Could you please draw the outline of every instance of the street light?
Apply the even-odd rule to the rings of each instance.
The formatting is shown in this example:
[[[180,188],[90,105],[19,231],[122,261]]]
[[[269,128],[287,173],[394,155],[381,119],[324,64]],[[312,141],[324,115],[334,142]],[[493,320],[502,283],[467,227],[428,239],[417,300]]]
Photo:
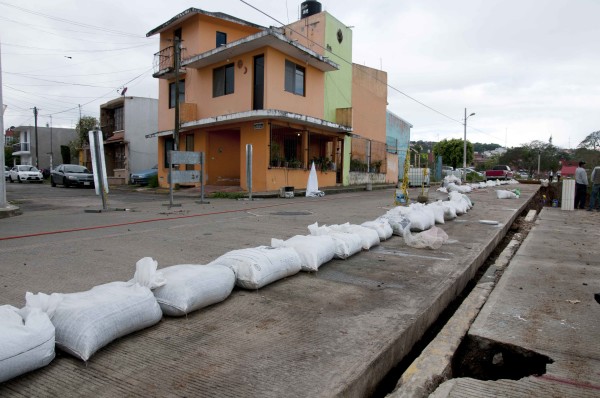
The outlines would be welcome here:
[[[467,118],[475,115],[475,113],[472,113],[468,116],[467,115],[467,109],[465,108],[464,128],[464,132],[463,153],[463,181],[467,180],[466,179],[466,169],[467,149],[466,131],[467,127]]]

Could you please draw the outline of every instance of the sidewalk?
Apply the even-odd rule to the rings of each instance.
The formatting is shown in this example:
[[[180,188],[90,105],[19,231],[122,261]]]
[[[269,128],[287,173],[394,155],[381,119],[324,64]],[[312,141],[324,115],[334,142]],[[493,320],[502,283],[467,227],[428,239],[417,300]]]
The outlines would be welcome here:
[[[600,292],[600,261],[598,245],[600,241],[600,216],[597,212],[569,211],[545,207],[539,215],[535,226],[519,249],[470,329],[468,337],[481,347],[491,346],[495,349],[488,355],[481,354],[481,367],[497,368],[500,373],[502,366],[510,366],[510,355],[516,355],[524,363],[536,358],[538,363],[529,366],[530,375],[523,375],[517,379],[490,380],[484,381],[468,377],[452,379],[441,385],[432,396],[436,398],[473,396],[540,397],[600,397],[600,305],[594,301],[594,293]],[[541,362],[545,362],[539,376],[531,375]]]

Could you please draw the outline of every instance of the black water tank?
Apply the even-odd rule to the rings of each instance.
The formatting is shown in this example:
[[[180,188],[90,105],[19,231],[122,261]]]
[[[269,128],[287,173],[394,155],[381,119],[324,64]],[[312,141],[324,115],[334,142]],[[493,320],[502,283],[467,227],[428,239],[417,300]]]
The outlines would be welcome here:
[[[310,16],[321,12],[322,11],[322,7],[321,3],[315,0],[308,0],[301,3],[301,18],[305,18]]]

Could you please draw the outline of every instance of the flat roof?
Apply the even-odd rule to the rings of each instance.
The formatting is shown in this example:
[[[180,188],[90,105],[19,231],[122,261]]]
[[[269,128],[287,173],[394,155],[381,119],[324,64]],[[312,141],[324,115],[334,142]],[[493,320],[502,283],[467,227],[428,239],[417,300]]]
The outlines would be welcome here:
[[[298,123],[330,132],[349,134],[353,129],[348,126],[344,126],[318,118],[280,110],[270,109],[264,110],[256,110],[236,113],[207,118],[181,124],[181,131],[202,127],[203,128],[242,122],[257,121],[267,119],[275,120],[290,123]],[[144,137],[149,138],[173,134],[173,130],[167,130],[148,134]]]
[[[280,29],[274,28],[269,28],[262,31],[203,53],[195,55],[182,61],[181,66],[184,67],[201,68],[233,58],[264,47],[272,47],[287,55],[306,62],[307,64],[325,72],[339,70],[339,65],[325,57],[289,38],[284,35]]]

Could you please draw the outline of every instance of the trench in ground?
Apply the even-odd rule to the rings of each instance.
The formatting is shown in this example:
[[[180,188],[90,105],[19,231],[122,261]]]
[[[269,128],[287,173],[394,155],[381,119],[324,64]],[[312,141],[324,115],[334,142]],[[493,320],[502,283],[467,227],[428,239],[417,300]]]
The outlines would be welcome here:
[[[453,371],[454,377],[471,377],[486,380],[496,380],[502,378],[511,378],[504,375],[514,376],[518,379],[526,376],[545,372],[545,364],[553,362],[550,358],[512,346],[502,346],[498,343],[477,341],[473,342],[465,338],[456,353],[453,363]],[[400,378],[405,371],[418,357],[426,347],[437,335],[488,270],[513,238],[521,240],[525,239],[533,224],[525,222],[524,218],[530,210],[534,210],[538,213],[545,206],[552,203],[548,200],[549,196],[554,196],[556,192],[548,192],[549,188],[542,187],[511,226],[506,235],[478,270],[476,274],[457,298],[452,302],[448,306],[428,329],[407,355],[382,379],[375,391],[371,394],[371,398],[382,398],[389,394],[395,389]],[[484,354],[491,364],[485,373],[473,371],[473,367],[468,366],[469,360]],[[510,366],[520,361],[523,366],[518,370],[511,373]],[[495,270],[495,284],[502,275],[503,270]]]

